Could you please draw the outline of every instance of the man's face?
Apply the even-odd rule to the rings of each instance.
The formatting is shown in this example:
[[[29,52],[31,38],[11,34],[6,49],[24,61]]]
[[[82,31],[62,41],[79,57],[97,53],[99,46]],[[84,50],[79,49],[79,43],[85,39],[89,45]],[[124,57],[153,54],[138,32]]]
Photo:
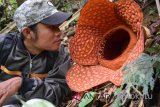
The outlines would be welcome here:
[[[38,23],[36,27],[36,33],[34,33],[35,35],[34,42],[33,40],[35,47],[36,47],[42,50],[53,51],[59,50],[58,49],[59,47],[61,42],[60,35],[61,37],[61,32],[59,28],[54,26],[44,24],[40,23]]]

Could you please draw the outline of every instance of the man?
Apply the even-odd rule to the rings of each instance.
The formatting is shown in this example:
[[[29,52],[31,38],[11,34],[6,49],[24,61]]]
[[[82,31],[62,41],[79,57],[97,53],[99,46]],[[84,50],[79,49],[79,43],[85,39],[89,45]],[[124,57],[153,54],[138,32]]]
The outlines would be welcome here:
[[[60,46],[61,41],[60,37],[61,33],[58,27],[63,22],[71,17],[71,14],[58,11],[49,0],[26,0],[16,11],[14,17],[17,26],[20,33],[11,33],[0,36],[0,62],[1,66],[0,79],[1,83],[0,84],[0,106],[9,101],[9,98],[17,93],[21,95],[26,101],[33,98],[38,98],[45,99],[51,102],[57,106],[59,106],[64,99],[71,93],[66,83],[65,79],[65,75],[70,66],[70,58],[67,52],[62,45]],[[13,106],[11,107],[17,107],[17,105]]]

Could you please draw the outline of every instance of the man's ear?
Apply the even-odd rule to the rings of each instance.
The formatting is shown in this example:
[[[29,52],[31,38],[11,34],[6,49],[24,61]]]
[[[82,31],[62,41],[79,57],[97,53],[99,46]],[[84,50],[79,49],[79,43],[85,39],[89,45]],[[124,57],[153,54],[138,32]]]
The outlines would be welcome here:
[[[31,39],[33,34],[33,31],[31,30],[29,29],[31,28],[25,27],[22,29],[22,33],[23,33],[25,39]]]

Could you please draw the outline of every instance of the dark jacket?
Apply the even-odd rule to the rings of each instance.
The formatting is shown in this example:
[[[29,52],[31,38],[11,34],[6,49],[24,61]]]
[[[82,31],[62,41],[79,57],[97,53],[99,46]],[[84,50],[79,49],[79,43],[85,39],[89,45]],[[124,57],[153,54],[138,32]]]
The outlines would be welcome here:
[[[19,91],[23,98],[27,99],[26,100],[34,98],[40,98],[45,99],[49,101],[58,106],[71,92],[67,85],[65,80],[65,76],[67,71],[70,67],[71,66],[70,57],[67,51],[64,47],[65,46],[61,46],[60,50],[56,52],[51,52],[45,51],[39,54],[40,55],[33,56],[27,51],[24,45],[23,40],[20,34],[16,33],[10,33],[9,35],[8,33],[8,38],[12,37],[11,38],[14,42],[9,51],[9,46],[8,44],[4,44],[5,39],[7,35],[4,35],[0,36],[0,48],[0,58],[1,60],[7,55],[7,59],[0,65],[3,65],[8,69],[12,71],[21,71],[23,74],[22,79],[23,77],[23,80],[21,88]],[[46,74],[46,72],[49,76],[43,79],[34,78],[30,78],[26,77],[26,74]],[[7,79],[14,77],[1,71],[0,74],[0,80],[3,81]],[[3,53],[3,50],[5,50],[5,47],[7,51],[8,49],[8,55],[7,52]]]

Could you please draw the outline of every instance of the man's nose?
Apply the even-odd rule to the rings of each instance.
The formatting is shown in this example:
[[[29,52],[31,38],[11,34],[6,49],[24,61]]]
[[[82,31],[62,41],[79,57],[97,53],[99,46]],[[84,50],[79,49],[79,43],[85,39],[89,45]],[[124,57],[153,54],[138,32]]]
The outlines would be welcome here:
[[[57,37],[60,37],[61,36],[61,32],[59,31],[55,33],[56,38]]]

